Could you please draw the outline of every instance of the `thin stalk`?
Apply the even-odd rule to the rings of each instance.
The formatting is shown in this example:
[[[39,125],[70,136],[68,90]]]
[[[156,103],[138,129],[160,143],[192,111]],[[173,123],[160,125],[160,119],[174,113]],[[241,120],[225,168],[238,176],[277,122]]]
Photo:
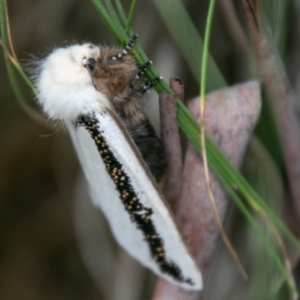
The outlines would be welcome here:
[[[129,13],[126,24],[125,31],[127,33],[129,33],[130,28],[132,20],[136,5],[136,0],[132,0]]]

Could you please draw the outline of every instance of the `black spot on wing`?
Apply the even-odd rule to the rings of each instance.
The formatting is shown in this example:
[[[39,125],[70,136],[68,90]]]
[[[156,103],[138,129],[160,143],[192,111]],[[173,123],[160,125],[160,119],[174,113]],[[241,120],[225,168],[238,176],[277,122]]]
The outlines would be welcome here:
[[[132,222],[136,224],[138,230],[142,232],[145,241],[148,245],[152,257],[162,272],[169,275],[175,280],[179,282],[184,282],[194,286],[194,284],[190,278],[184,278],[181,269],[172,261],[167,258],[165,251],[163,239],[160,236],[152,220],[153,213],[152,209],[144,206],[139,199],[131,184],[131,180],[126,173],[122,165],[116,158],[110,149],[109,145],[99,130],[99,121],[93,116],[86,115],[78,117],[77,124],[86,128],[95,142],[100,155],[105,165],[106,170],[113,181],[126,211],[129,215]]]

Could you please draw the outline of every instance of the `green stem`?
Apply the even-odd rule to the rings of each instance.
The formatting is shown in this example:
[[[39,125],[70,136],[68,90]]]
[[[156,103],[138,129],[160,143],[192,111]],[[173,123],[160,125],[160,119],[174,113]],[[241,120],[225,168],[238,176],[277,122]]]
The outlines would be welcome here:
[[[127,33],[129,33],[130,27],[132,20],[136,5],[136,0],[132,0],[129,13],[126,24],[125,31]]]

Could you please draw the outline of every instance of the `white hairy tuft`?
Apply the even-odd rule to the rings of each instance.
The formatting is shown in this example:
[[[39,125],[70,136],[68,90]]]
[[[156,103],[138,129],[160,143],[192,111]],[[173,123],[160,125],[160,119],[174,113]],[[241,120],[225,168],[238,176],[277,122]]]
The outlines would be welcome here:
[[[97,91],[93,85],[91,76],[86,66],[89,58],[98,59],[100,55],[100,47],[90,44],[78,44],[62,48],[58,48],[52,51],[41,63],[38,69],[38,74],[35,75],[35,82],[38,94],[38,101],[42,107],[44,112],[52,119],[59,120],[75,120],[79,115],[99,111],[99,109],[106,107],[110,107],[110,103],[105,95]]]

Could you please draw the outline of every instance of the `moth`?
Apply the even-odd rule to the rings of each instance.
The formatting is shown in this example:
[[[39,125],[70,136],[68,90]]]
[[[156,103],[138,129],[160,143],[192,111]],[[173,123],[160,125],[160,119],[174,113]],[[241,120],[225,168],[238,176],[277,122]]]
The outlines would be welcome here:
[[[34,80],[38,95],[38,101],[47,116],[62,123],[67,127],[73,142],[89,187],[89,191],[94,205],[102,210],[118,243],[130,254],[161,277],[183,288],[190,290],[202,290],[202,281],[201,274],[182,240],[157,184],[164,172],[166,164],[162,145],[144,112],[144,93],[159,79],[142,82],[141,78],[150,62],[138,69],[133,57],[128,52],[136,39],[135,35],[124,49],[106,47],[85,43],[55,49],[39,63]]]

